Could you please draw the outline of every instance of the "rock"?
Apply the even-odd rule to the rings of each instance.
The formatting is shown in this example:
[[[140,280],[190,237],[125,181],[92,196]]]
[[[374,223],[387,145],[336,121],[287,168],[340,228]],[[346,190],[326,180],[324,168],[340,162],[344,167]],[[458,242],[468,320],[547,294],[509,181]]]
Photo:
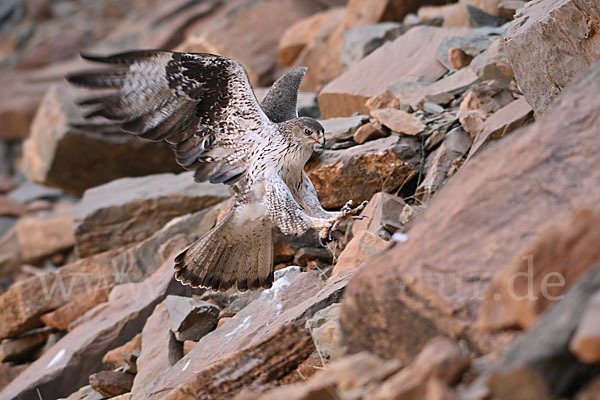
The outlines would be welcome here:
[[[293,261],[296,265],[304,267],[311,261],[316,260],[320,261],[326,264],[332,264],[333,260],[333,256],[332,252],[328,249],[324,248],[308,247],[303,248],[299,249],[295,256]]]
[[[245,349],[250,349],[266,341],[280,329],[284,329],[290,323],[302,324],[315,313],[328,305],[338,301],[347,282],[348,276],[331,279],[325,283],[313,273],[300,273],[290,278],[286,276],[275,281],[273,287],[262,292],[261,296],[217,329],[203,337],[191,352],[186,355],[175,365],[162,373],[151,386],[146,389],[146,399],[151,400],[163,397],[169,392],[190,380],[205,382],[199,378],[199,371],[209,371],[205,374],[213,382],[216,370],[210,373],[212,367],[218,364],[218,359],[224,355],[239,353],[243,358],[247,354]],[[283,338],[270,340],[274,346],[280,340],[282,345],[289,342]],[[288,352],[281,350],[282,359],[288,358]],[[312,346],[308,353],[313,352],[312,341],[308,333],[301,333],[307,335]],[[270,351],[268,345],[263,351]],[[264,359],[260,355],[259,360]]]
[[[458,3],[449,4],[438,6],[423,6],[419,8],[417,15],[420,20],[427,20],[435,18],[441,18],[443,22],[442,26],[447,27],[467,27],[468,23],[466,7],[462,4]]]
[[[362,144],[369,141],[389,136],[389,132],[383,129],[383,127],[379,124],[369,123],[362,126],[355,132],[353,137],[354,141],[358,144]]]
[[[392,42],[386,44],[372,53],[356,64],[341,76],[328,84],[319,94],[318,99],[322,114],[326,118],[352,115],[354,112],[365,113],[369,112],[365,105],[368,99],[381,93],[386,90],[388,86],[400,80],[410,81],[419,79],[436,80],[442,77],[448,71],[436,61],[435,51],[444,38],[450,35],[459,36],[468,34],[469,30],[431,27],[416,27]]]
[[[600,378],[596,377],[592,381],[579,391],[574,400],[593,400],[597,398],[600,394]]]
[[[600,239],[600,213],[586,209],[576,209],[567,217],[560,220],[558,226],[546,228],[533,237],[533,242],[520,253],[511,266],[500,273],[494,278],[490,287],[485,295],[485,300],[480,319],[483,326],[492,328],[517,325],[526,328],[531,327],[539,315],[552,304],[561,299],[566,290],[600,258],[600,252],[591,244]],[[506,322],[507,315],[511,316]],[[498,318],[499,314],[504,318]]]
[[[487,114],[479,110],[474,110],[470,111],[463,111],[459,112],[459,119],[462,129],[468,133],[472,139],[476,137],[477,134],[480,130],[483,123],[487,119]]]
[[[340,19],[345,11],[343,8],[335,8],[316,13],[295,23],[285,30],[279,41],[277,59],[280,65],[287,67],[292,67],[302,51],[309,46],[313,46],[317,37],[327,26]]]
[[[0,342],[0,362],[13,361],[17,362],[26,360],[29,355],[43,344],[51,333],[51,330],[47,328],[39,328],[25,333],[15,338],[9,339],[5,339]]]
[[[384,192],[380,192],[373,195],[369,202],[360,215],[367,217],[363,219],[354,221],[352,225],[352,233],[355,234],[364,230],[369,231],[382,238],[388,240],[393,233],[403,225],[399,222],[400,214],[405,205],[404,201],[399,197]]]
[[[10,199],[5,196],[0,196],[0,216],[7,216],[18,217],[24,214],[26,210],[26,206],[24,204]]]
[[[78,390],[70,395],[64,400],[102,400],[106,397],[93,389],[90,385],[87,385],[82,387]]]
[[[117,371],[100,371],[100,372],[90,375],[89,379],[90,385],[93,389],[100,393],[105,397],[110,398],[130,392],[134,379],[134,375],[125,372]]]
[[[459,126],[448,133],[440,146],[429,155],[425,164],[425,178],[418,187],[414,196],[423,203],[430,200],[434,193],[440,189],[447,177],[451,166],[454,161],[462,159],[467,153],[472,143],[471,137],[463,130]]]
[[[343,150],[324,150],[316,161],[311,161],[307,166],[308,175],[317,190],[322,205],[326,208],[338,208],[344,205],[350,198],[357,204],[370,198],[375,193],[381,191],[393,191],[414,177],[420,161],[420,145],[416,139],[409,137],[392,136],[371,141],[362,145]]]
[[[141,353],[137,361],[137,367],[138,371],[133,382],[133,387],[129,391],[131,390],[133,399],[142,398],[147,386],[151,384],[159,374],[172,366],[183,357],[183,344],[177,341],[171,329],[173,318],[173,306],[177,304],[177,300],[172,298],[170,307],[167,307],[167,299],[156,307],[146,322],[142,331]]]
[[[506,36],[506,49],[519,87],[536,113],[543,113],[556,96],[567,87],[578,73],[587,69],[600,56],[600,36],[595,34],[592,27],[600,23],[600,3],[577,0],[551,0],[542,2],[529,2],[509,25]],[[562,49],[563,53],[561,57],[555,57],[555,49]],[[539,60],[546,60],[543,68],[539,68]],[[532,47],[532,43],[539,44]]]
[[[141,337],[142,339],[141,333],[138,333],[130,340],[124,344],[110,350],[103,356],[102,361],[103,366],[108,370],[112,370],[116,369],[120,367],[125,367],[128,365],[125,361],[125,358],[128,354],[139,353],[141,352]]]
[[[389,243],[370,231],[362,230],[355,233],[354,238],[347,244],[345,248],[339,256],[332,273],[332,276],[340,276],[352,271],[364,264],[375,255],[387,248]]]
[[[395,109],[379,109],[371,112],[372,116],[381,124],[398,133],[414,136],[424,131],[425,127],[425,124],[415,116],[401,110]]]
[[[194,349],[197,344],[197,342],[189,340],[187,340],[183,342],[183,355],[187,355],[190,351]],[[223,320],[227,320],[227,318],[222,318],[218,320],[220,324],[222,319]],[[222,322],[224,323],[226,321]]]
[[[597,291],[590,299],[583,313],[582,318],[573,336],[570,341],[569,346],[570,351],[577,357],[580,362],[587,364],[592,364],[600,362],[600,331],[598,322],[600,306],[600,291]]]
[[[502,26],[506,21],[504,18],[498,17],[487,12],[481,9],[467,4],[466,6],[468,18],[469,26],[474,28],[487,26],[498,27]]]
[[[3,395],[8,399],[19,398],[29,398],[37,396],[37,390],[43,398],[57,398],[69,394],[86,383],[89,375],[96,371],[107,351],[125,343],[142,330],[144,324],[157,304],[165,298],[167,294],[185,294],[188,288],[173,279],[173,262],[168,261],[144,282],[123,284],[115,287],[111,293],[108,302],[95,316],[84,322],[68,333],[4,389]]]
[[[231,196],[226,185],[213,185],[209,183],[196,183],[193,178],[193,172],[187,172],[178,175],[164,174],[135,178],[122,178],[87,190],[75,209],[74,219],[76,247],[77,254],[81,257],[85,257],[146,239],[175,217],[207,208]]]
[[[67,87],[66,84],[52,86],[45,95],[32,123],[30,136],[24,146],[22,170],[29,179],[51,186],[59,187],[67,192],[79,195],[86,189],[125,176],[138,176],[161,172],[170,172],[181,171],[181,167],[176,165],[172,152],[167,146],[142,140],[132,135],[120,132],[117,127],[111,129],[99,121],[83,121],[82,110],[75,105],[77,90]],[[98,165],[103,165],[99,170]]]
[[[479,111],[486,114],[491,114],[515,100],[511,92],[501,85],[494,81],[486,81],[472,85],[466,93],[464,99],[461,103],[459,108],[461,112],[474,111]]]
[[[344,343],[350,353],[368,350],[384,357],[412,358],[428,339],[442,334],[449,337],[460,337],[473,349],[481,349],[484,354],[502,347],[499,337],[487,334],[475,323],[481,311],[483,295],[490,285],[493,274],[511,265],[515,255],[524,253],[535,240],[538,233],[550,223],[568,217],[575,208],[573,200],[585,201],[599,197],[600,177],[593,154],[600,154],[600,149],[594,124],[600,108],[597,93],[600,89],[600,64],[596,64],[590,72],[579,80],[554,106],[551,113],[541,118],[518,135],[499,143],[495,150],[483,153],[463,166],[448,185],[441,189],[426,209],[413,220],[406,240],[381,253],[355,274],[345,293],[340,319]],[[474,253],[466,243],[479,242],[479,250]],[[529,184],[533,181],[544,183],[540,186]]]
[[[400,109],[401,105],[399,99],[395,96],[388,90],[386,90],[378,95],[373,97],[366,101],[365,106],[368,108],[369,112],[379,109]]]
[[[469,152],[468,160],[470,158],[491,141],[501,139],[513,131],[533,120],[533,111],[527,102],[524,97],[510,103],[497,111],[493,114],[484,122],[480,125],[480,129]]]
[[[197,398],[203,396],[210,398],[232,398],[244,388],[253,384],[264,385],[281,378],[294,369],[314,351],[314,345],[308,332],[294,324],[289,323],[274,330],[269,336],[258,343],[248,346],[239,352],[197,372],[195,377],[186,381],[175,389],[164,396],[164,400],[177,400]],[[136,399],[135,394],[131,399]]]
[[[19,375],[22,371],[29,366],[26,364],[14,364],[7,362],[2,362],[0,365],[0,391],[8,384]]]
[[[282,2],[274,0],[257,1],[242,1],[224,4],[208,21],[204,21],[189,29],[190,33],[184,42],[177,47],[178,51],[195,52],[206,52],[222,55],[237,60],[245,67],[251,80],[254,84],[265,85],[273,81],[273,74],[277,68],[276,64],[279,40],[288,28],[303,18],[322,10],[324,6],[316,2],[305,2],[290,0]]]
[[[464,37],[452,37],[452,36],[445,38],[439,46],[436,52],[436,56],[439,62],[443,64],[449,70],[453,68],[450,62],[450,51],[458,49],[464,55],[463,58],[468,57],[475,57],[488,48],[491,43],[491,38],[483,32],[476,30],[471,34]],[[471,59],[469,58],[466,64],[467,66],[469,64]]]
[[[260,290],[236,293],[232,294],[229,298],[230,305],[229,303],[221,312],[219,321],[225,317],[232,317],[234,316],[255,300],[261,296],[263,290],[259,289]],[[276,280],[279,278],[278,276],[273,278]],[[280,271],[279,270],[274,272],[276,273]]]
[[[355,144],[353,142],[352,144],[353,136],[358,129],[364,124],[369,121],[369,117],[365,115],[356,115],[356,116],[340,118],[333,118],[321,121],[322,125],[325,130],[325,140],[326,138],[325,148],[330,149],[345,148],[350,147]]]
[[[508,399],[508,387],[517,387],[519,391],[545,395],[537,398],[570,397],[597,373],[597,365],[586,365],[579,362],[575,356],[569,352],[568,345],[585,311],[593,296],[600,288],[600,264],[596,263],[569,290],[562,301],[547,310],[527,332],[521,335],[506,348],[502,361],[479,379],[486,384],[494,398]],[[517,378],[519,384],[515,385]]]
[[[108,286],[99,290],[95,290],[90,292],[81,294],[55,310],[41,316],[40,319],[45,325],[61,330],[68,330],[71,323],[97,305],[106,302],[108,299],[108,295],[113,286]]]
[[[427,101],[439,104],[447,104],[454,99],[454,96],[462,93],[479,79],[470,68],[464,68],[434,83],[427,85],[421,85],[409,87],[401,87],[404,85],[395,84],[390,86],[389,89],[393,94],[397,96],[402,104],[409,105],[415,110],[422,104]]]
[[[347,69],[362,59],[375,49],[370,47],[372,42],[378,40],[382,45],[384,37],[391,31],[400,28],[402,24],[395,22],[381,22],[383,23],[360,26],[346,30],[344,34],[340,60],[343,67]]]
[[[38,200],[45,200],[55,202],[64,194],[61,190],[45,186],[29,181],[25,181],[13,190],[8,193],[8,198],[23,203],[31,203]]]
[[[471,61],[473,57],[465,53],[462,49],[458,48],[452,48],[448,50],[448,61],[450,66],[454,69],[460,69],[470,65]]]
[[[340,342],[341,340],[338,319],[340,304],[335,303],[319,311],[310,319],[305,324],[307,330],[310,332],[318,353],[319,357],[330,358],[335,357],[341,353]]]
[[[526,6],[528,1],[522,0],[502,0],[498,5],[498,15],[508,20],[512,20],[518,10]]]
[[[40,274],[14,283],[7,291],[0,296],[0,320],[5,321],[0,326],[0,338],[13,337],[30,329],[41,325],[40,316],[45,313],[61,306],[70,300],[95,289],[99,290],[112,284],[111,270],[107,265],[109,260],[114,256],[115,252],[108,252],[66,265],[57,270],[57,272]]]
[[[495,80],[503,84],[508,86],[514,78],[514,72],[506,51],[506,45],[504,39],[500,38],[493,41],[487,49],[473,59],[471,63],[471,68],[480,79],[485,80]]]
[[[214,329],[216,327],[220,309],[216,306],[207,302],[179,296],[168,296],[165,302],[165,306],[168,310],[171,329],[177,340],[182,342],[188,340],[198,341],[203,336]]]

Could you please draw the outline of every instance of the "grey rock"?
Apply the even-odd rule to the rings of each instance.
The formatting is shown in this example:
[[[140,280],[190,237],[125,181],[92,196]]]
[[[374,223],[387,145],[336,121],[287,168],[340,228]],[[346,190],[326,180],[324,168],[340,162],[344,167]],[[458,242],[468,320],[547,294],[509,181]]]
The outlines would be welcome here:
[[[171,326],[171,331],[174,333],[177,340],[182,342],[186,340],[198,341],[198,340],[216,327],[219,316],[219,308],[211,303],[187,297],[169,295],[165,301],[165,306],[169,313],[169,319]]]
[[[505,85],[509,85],[514,78],[514,73],[506,50],[506,46],[503,38],[495,40],[485,51],[475,57],[471,62],[470,67],[481,80],[496,80]]]
[[[487,26],[498,27],[503,25],[506,21],[506,19],[488,13],[476,7],[470,5],[466,5],[468,16],[469,25],[474,28]]]
[[[492,41],[489,37],[482,35],[470,35],[472,36],[460,37],[448,37],[442,41],[436,52],[436,56],[439,62],[440,62],[449,70],[453,69],[449,61],[448,52],[450,49],[457,48],[461,49],[466,54],[472,57],[475,57],[485,50],[491,45]]]
[[[402,23],[390,22],[366,25],[346,30],[344,34],[342,51],[340,57],[341,65],[346,69],[363,58],[382,44],[387,33],[402,27]],[[374,43],[380,43],[378,46]]]
[[[59,189],[46,186],[27,180],[22,183],[8,194],[8,198],[24,203],[29,203],[38,200],[42,200],[55,201],[65,194]]]
[[[343,149],[354,145],[353,137],[358,128],[369,121],[369,117],[365,115],[355,115],[357,116],[333,118],[320,121],[325,129],[325,139],[326,137],[325,149],[332,149],[339,148],[341,144]],[[348,145],[344,147],[345,143]]]

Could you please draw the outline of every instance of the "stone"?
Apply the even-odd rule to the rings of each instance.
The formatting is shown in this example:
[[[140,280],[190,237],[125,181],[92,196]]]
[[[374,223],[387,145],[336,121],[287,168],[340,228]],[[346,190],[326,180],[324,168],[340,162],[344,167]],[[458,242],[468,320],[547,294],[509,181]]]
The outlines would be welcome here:
[[[114,348],[106,352],[102,359],[102,363],[104,367],[108,370],[114,370],[120,367],[126,367],[127,363],[125,361],[126,354],[141,353],[141,333],[137,333],[131,340],[120,346]]]
[[[401,228],[400,215],[405,205],[405,203],[402,198],[384,192],[380,192],[373,195],[369,202],[360,215],[367,217],[362,219],[354,221],[352,225],[352,233],[355,234],[364,230],[369,231],[384,239],[388,240],[393,232]]]
[[[189,340],[187,340],[183,342],[183,355],[187,355],[190,351],[194,349],[197,344],[197,342]],[[222,318],[218,321],[221,322],[221,320],[225,320],[228,318]]]
[[[8,384],[19,375],[22,371],[29,366],[26,364],[15,364],[8,362],[2,362],[0,365],[0,391]]]
[[[52,331],[47,328],[40,328],[25,333],[15,338],[9,339],[5,339],[0,342],[0,362],[14,361],[15,362],[22,362],[44,343]]]
[[[356,116],[337,118],[333,118],[320,121],[325,131],[325,137],[326,141],[325,146],[326,149],[343,148],[350,147],[355,143],[352,143],[355,132],[364,124],[369,121],[369,117],[366,115],[356,115]]]
[[[495,27],[499,27],[503,25],[506,21],[504,18],[493,15],[477,7],[472,6],[467,4],[466,6],[468,18],[469,26],[474,28],[490,26]]]
[[[530,328],[541,313],[551,305],[562,299],[566,290],[600,258],[600,252],[591,244],[600,239],[600,230],[597,225],[600,221],[600,213],[584,208],[572,211],[570,215],[558,220],[556,226],[544,229],[534,236],[531,244],[518,254],[511,266],[495,276],[485,296],[484,306],[480,318],[480,323],[489,328],[499,328],[506,324],[510,326],[518,325],[523,328]],[[497,315],[504,316],[498,320]]]
[[[380,124],[372,123],[367,124],[363,125],[354,133],[353,140],[358,144],[362,144],[369,141],[389,136],[391,134],[384,129]]]
[[[553,222],[568,217],[576,207],[574,201],[585,202],[600,196],[600,175],[593,154],[600,154],[595,123],[600,105],[597,94],[600,89],[600,63],[596,65],[554,104],[551,114],[544,115],[518,135],[498,143],[494,151],[485,152],[464,165],[447,185],[443,187],[425,210],[414,218],[403,242],[397,242],[354,274],[344,296],[340,319],[344,344],[350,353],[368,350],[385,358],[400,357],[407,359],[413,358],[427,340],[436,336],[459,337],[472,347],[486,354],[504,347],[499,336],[487,334],[476,322],[481,312],[485,293],[490,286],[493,275],[515,262],[515,255],[522,254],[534,243],[539,232]],[[478,251],[474,252],[468,244],[478,242]],[[530,185],[533,180],[542,185]]]
[[[352,240],[347,244],[345,248],[339,256],[333,269],[332,276],[338,276],[343,275],[363,265],[374,256],[388,247],[390,243],[370,231],[362,230],[356,232]]]
[[[89,385],[87,385],[82,387],[78,390],[70,395],[64,400],[102,400],[106,398],[106,397],[95,390]]]
[[[420,105],[426,101],[444,105],[450,103],[454,98],[454,96],[461,94],[479,79],[470,68],[464,68],[445,77],[434,83],[427,85],[420,85],[416,87],[403,88],[399,85],[392,85],[389,89],[393,94],[397,96],[402,104],[409,105],[416,110]]]
[[[485,80],[495,80],[505,85],[510,85],[510,84],[514,78],[514,72],[506,50],[506,44],[503,38],[500,38],[493,41],[489,47],[480,54],[475,57],[470,64],[471,68],[480,79]]]
[[[580,390],[574,400],[592,400],[597,399],[600,394],[600,378],[596,377],[593,380]]]
[[[68,330],[71,323],[97,305],[106,302],[108,299],[108,294],[112,288],[112,285],[99,290],[95,290],[90,293],[84,293],[74,298],[65,304],[55,310],[41,316],[40,320],[47,326],[53,327],[60,330]]]
[[[177,340],[182,342],[188,340],[198,341],[203,336],[214,329],[216,327],[220,309],[216,306],[207,302],[179,296],[167,296],[165,302],[165,306],[168,310],[171,329]]]
[[[435,18],[441,18],[443,22],[442,26],[447,27],[467,27],[468,24],[466,8],[464,4],[456,3],[437,6],[423,6],[419,8],[417,15],[420,20],[427,20]]]
[[[189,29],[189,33],[185,40],[178,46],[176,50],[187,52],[206,52],[222,55],[239,61],[246,69],[250,79],[254,84],[265,85],[272,82],[277,68],[278,43],[288,28],[302,19],[324,9],[323,5],[315,1],[306,2],[290,0],[282,2],[274,0],[257,1],[242,1],[224,4],[208,21],[202,21]]]
[[[132,398],[142,398],[141,393],[145,393],[145,388],[153,382],[159,374],[172,366],[180,360],[183,355],[183,344],[177,340],[171,330],[172,320],[172,307],[170,310],[166,305],[167,299],[156,307],[146,322],[142,331],[142,335],[141,352],[136,364],[138,371],[133,382],[133,387],[126,391],[132,391]],[[171,301],[171,308],[174,304],[172,299]]]
[[[341,353],[340,342],[341,342],[338,318],[340,304],[335,303],[317,312],[310,320],[306,321],[305,327],[310,332],[318,353],[319,357],[328,358],[334,358]]]
[[[469,153],[468,159],[470,158],[492,141],[500,139],[504,137],[513,131],[528,123],[533,121],[533,111],[531,107],[527,102],[523,96],[505,106],[497,111],[481,124]]]
[[[289,323],[274,330],[268,337],[257,343],[246,347],[239,352],[217,362],[196,372],[196,376],[187,380],[164,396],[164,400],[177,400],[197,398],[201,396],[214,399],[221,398],[232,398],[244,388],[253,384],[262,385],[268,384],[281,378],[293,370],[314,351],[314,345],[308,332],[293,323]],[[139,398],[134,395],[132,399]]]
[[[294,258],[293,262],[297,265],[302,267],[306,267],[310,261],[317,260],[322,262],[326,264],[332,264],[333,260],[333,255],[330,250],[325,248],[308,247],[304,247],[299,249]]]
[[[84,322],[68,333],[23,372],[5,388],[2,394],[8,399],[21,398],[32,398],[40,394],[44,399],[57,398],[68,395],[86,383],[90,374],[96,371],[107,351],[125,343],[142,330],[144,324],[157,304],[163,300],[167,294],[186,294],[186,287],[173,279],[173,262],[168,261],[144,282],[122,284],[114,288],[105,307],[92,318]]]
[[[0,195],[0,216],[7,216],[18,217],[24,214],[26,210],[26,206],[22,203],[21,203]]]
[[[228,298],[229,304],[224,307],[219,316],[221,320],[225,317],[232,317],[261,296],[263,290],[259,289],[260,290],[235,293]],[[278,277],[274,277],[274,279],[278,279]],[[275,271],[276,274],[279,271]]]
[[[30,135],[24,146],[22,167],[24,174],[30,179],[51,186],[55,186],[75,195],[80,195],[88,188],[125,176],[137,176],[163,172],[174,172],[183,170],[175,163],[171,149],[167,146],[142,140],[132,135],[119,131],[117,127],[111,128],[99,120],[85,121],[82,115],[83,111],[76,106],[76,97],[80,92],[65,85],[53,85],[45,95],[32,123]]]
[[[488,48],[492,42],[489,36],[478,30],[476,30],[471,34],[464,37],[452,37],[452,36],[445,38],[439,46],[436,52],[437,60],[441,63],[448,69],[461,69],[452,67],[450,60],[450,52],[453,50],[459,50],[463,54],[462,58],[469,61],[465,65],[469,65],[471,58],[476,56]]]
[[[471,111],[463,111],[459,112],[459,121],[462,129],[467,132],[470,136],[472,140],[477,136],[477,134],[481,129],[482,124],[487,119],[487,114],[479,110],[473,110]]]
[[[498,15],[508,20],[512,20],[515,15],[519,9],[525,7],[528,1],[522,0],[502,0],[498,5]]]
[[[387,127],[395,132],[407,135],[414,136],[424,131],[425,127],[425,124],[415,116],[401,110],[395,109],[379,109],[371,112],[371,115],[382,125]]]
[[[414,27],[392,42],[387,43],[357,63],[342,75],[325,86],[319,94],[318,99],[322,114],[326,118],[348,116],[355,112],[364,113],[369,112],[365,105],[368,99],[381,93],[387,89],[389,85],[400,80],[410,81],[419,79],[436,80],[440,78],[447,72],[446,68],[437,62],[435,55],[437,47],[447,35],[459,36],[468,34],[469,30],[431,27]]]
[[[416,189],[415,198],[419,199],[422,203],[429,201],[433,195],[441,188],[447,177],[452,164],[456,160],[460,160],[467,154],[472,143],[471,136],[459,127],[457,127],[448,133],[445,137],[441,145],[428,156],[425,165],[425,178]]]
[[[571,397],[597,373],[597,365],[587,365],[580,362],[569,350],[569,343],[578,326],[585,311],[594,295],[600,288],[600,264],[596,263],[570,288],[563,299],[545,312],[528,331],[518,337],[508,345],[499,364],[494,366],[474,383],[485,384],[494,398],[502,399],[517,398],[544,398]],[[541,395],[544,397],[518,397],[508,392],[511,387],[518,388],[519,392]]]
[[[208,371],[205,376],[213,383],[217,367],[211,372],[211,368],[218,364],[218,359],[228,355],[238,353],[243,357],[247,354],[245,349],[258,348],[265,349],[260,351],[269,351],[272,347],[260,345],[277,334],[278,329],[287,329],[288,324],[302,324],[318,311],[333,303],[338,302],[349,277],[344,276],[324,282],[313,273],[298,273],[293,276],[285,276],[275,281],[272,288],[263,291],[260,297],[242,310],[217,329],[204,336],[190,353],[185,356],[175,365],[162,373],[146,391],[145,399],[152,400],[166,396],[179,387],[189,380],[205,383],[205,379],[198,379],[200,371]],[[282,345],[289,342],[282,337],[270,341],[274,345],[280,340]],[[315,351],[307,331],[301,330],[302,335],[306,334],[311,344],[311,348],[308,353]],[[288,352],[281,350],[282,359],[290,357]],[[239,381],[227,378],[234,384]],[[260,361],[263,356],[257,356]],[[237,368],[229,369],[235,372]],[[289,344],[291,349],[295,345]]]
[[[402,24],[395,22],[383,22],[376,24],[371,24],[348,29],[344,33],[340,60],[343,67],[347,69],[373,51],[371,47],[371,43],[377,40],[382,43],[385,37],[389,32],[402,27]]]
[[[8,193],[8,198],[23,203],[31,203],[40,200],[45,200],[55,202],[64,194],[61,190],[49,187],[30,181],[24,181]]]
[[[472,56],[465,53],[462,49],[458,48],[452,48],[448,50],[448,61],[450,66],[454,69],[460,69],[470,65],[473,58]]]
[[[309,162],[307,166],[307,172],[317,191],[322,205],[326,208],[339,208],[351,199],[357,204],[372,197],[372,195],[382,190],[390,192],[402,186],[416,175],[418,166],[420,162],[420,144],[415,138],[393,135],[388,137],[371,141],[362,145],[342,150],[324,150],[317,159]]]
[[[600,306],[600,291],[597,291],[591,298],[583,313],[582,318],[577,328],[573,337],[570,341],[569,346],[570,351],[577,357],[580,362],[587,364],[592,364],[600,362],[600,331],[598,322]]]
[[[600,54],[600,36],[595,34],[593,26],[600,24],[600,3],[579,0],[552,0],[541,2],[529,2],[509,25],[506,35],[506,48],[515,76],[517,84],[536,113],[540,114],[544,112],[552,101],[568,86],[578,73],[588,69]],[[562,57],[556,57],[556,49],[562,49]],[[546,60],[542,68],[539,67],[539,60]],[[536,42],[536,46],[530,45]]]
[[[89,379],[90,385],[92,388],[104,396],[110,398],[130,392],[134,379],[134,375],[120,371],[100,371],[100,372],[90,375]]]
[[[226,185],[213,185],[209,183],[195,183],[192,171],[180,174],[163,174],[134,178],[123,178],[86,190],[82,199],[75,208],[74,219],[74,228],[77,254],[83,258],[108,250],[144,240],[158,230],[175,217],[207,208],[231,196]]]
[[[386,90],[378,95],[370,98],[366,101],[365,105],[370,112],[379,109],[400,109],[401,105],[400,100],[395,96],[388,90]]]
[[[464,98],[460,105],[459,110],[462,112],[475,111],[479,111],[487,115],[495,112],[505,106],[514,101],[512,93],[500,84],[494,81],[486,81],[472,85],[466,93]]]
[[[277,58],[279,64],[285,67],[292,67],[302,51],[306,48],[313,45],[319,34],[331,23],[341,18],[345,10],[341,8],[332,8],[315,14],[300,20],[287,28],[279,40]]]

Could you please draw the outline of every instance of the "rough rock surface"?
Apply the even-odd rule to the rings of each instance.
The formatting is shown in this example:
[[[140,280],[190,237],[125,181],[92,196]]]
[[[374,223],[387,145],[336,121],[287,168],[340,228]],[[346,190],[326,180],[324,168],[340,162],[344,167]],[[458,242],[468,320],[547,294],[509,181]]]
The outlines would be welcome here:
[[[174,162],[172,151],[167,147],[160,144],[144,141],[133,136],[119,131],[118,127],[110,128],[106,123],[83,121],[82,110],[76,106],[75,101],[82,94],[64,85],[53,85],[45,95],[32,123],[31,134],[25,145],[23,160],[23,171],[29,179],[51,186],[55,186],[73,194],[81,195],[85,189],[125,176],[137,176],[163,172],[175,172],[183,170]],[[80,155],[75,158],[70,155],[75,154]]]
[[[76,250],[79,257],[85,257],[145,239],[161,228],[169,221],[178,216],[203,209],[222,201],[230,196],[228,188],[224,185],[212,185],[208,183],[196,183],[193,178],[193,172],[178,174],[164,174],[135,178],[123,178],[87,190],[75,209],[74,218]]]
[[[168,296],[164,305],[168,311],[171,330],[174,334],[177,340],[183,342],[189,340],[198,341],[203,336],[214,329],[216,327],[220,309],[213,304],[204,301],[178,296]]]
[[[528,102],[538,114],[544,112],[555,97],[563,91],[578,73],[587,69],[600,55],[600,37],[594,29],[600,24],[600,3],[580,0],[547,0],[528,3],[509,26],[506,36],[506,46],[516,79]],[[556,57],[556,49],[562,49],[561,57]],[[545,60],[544,64],[539,66],[539,60]]]
[[[392,191],[397,189],[414,177],[420,160],[420,147],[418,141],[413,138],[393,135],[389,137],[371,141],[362,145],[343,150],[324,150],[317,160],[310,162],[307,166],[308,174],[318,192],[320,201],[325,208],[337,208],[343,206],[348,199],[352,199],[356,204],[369,199],[378,191]]]
[[[599,143],[592,127],[598,123],[599,101],[595,94],[600,87],[600,64],[595,64],[592,70],[580,78],[556,104],[552,115],[542,118],[524,132],[464,166],[412,226],[406,242],[397,245],[374,260],[355,275],[347,291],[340,319],[343,335],[350,351],[370,350],[385,357],[414,355],[426,340],[442,332],[446,335],[464,337],[472,348],[488,351],[498,346],[492,338],[483,337],[474,325],[482,304],[482,296],[492,274],[513,262],[513,258],[535,239],[536,233],[551,221],[573,211],[573,199],[597,198],[600,178],[593,166]],[[477,252],[457,251],[474,240],[480,244]],[[528,185],[532,180],[543,182],[536,186]],[[503,166],[508,162],[515,166],[509,170]],[[350,327],[361,326],[360,333]],[[498,251],[498,243],[502,243],[502,251]],[[384,329],[379,321],[386,321]],[[376,288],[386,287],[385,292]],[[505,190],[508,184],[513,189]]]
[[[360,220],[354,221],[352,225],[352,233],[356,235],[360,230],[367,230],[385,239],[389,239],[389,236],[401,227],[400,221],[400,215],[406,203],[400,197],[384,192],[379,192],[372,196],[361,215],[367,217]]]

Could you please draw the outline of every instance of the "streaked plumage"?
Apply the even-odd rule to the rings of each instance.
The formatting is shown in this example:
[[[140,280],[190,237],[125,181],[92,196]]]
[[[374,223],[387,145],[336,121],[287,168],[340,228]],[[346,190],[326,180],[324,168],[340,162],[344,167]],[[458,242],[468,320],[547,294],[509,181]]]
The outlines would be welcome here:
[[[195,180],[234,184],[239,194],[231,211],[218,225],[176,258],[176,278],[185,284],[208,287],[217,290],[225,290],[235,285],[241,290],[270,286],[273,280],[273,227],[278,227],[284,234],[299,235],[311,228],[321,231],[320,237],[324,239],[339,220],[362,209],[363,205],[354,210],[345,207],[342,212],[328,212],[320,206],[315,189],[303,170],[315,143],[323,140],[323,128],[315,119],[297,116],[296,105],[298,89],[306,69],[301,67],[292,70],[275,83],[261,104],[257,101],[244,68],[234,60],[210,54],[169,52],[149,50],[128,52],[105,57],[83,56],[88,60],[108,64],[112,67],[72,74],[66,78],[72,83],[93,88],[117,89],[111,93],[85,100],[79,104],[91,108],[86,117],[98,116],[119,121],[123,130],[148,140],[168,142],[174,149],[177,162],[185,168],[195,170]]]

